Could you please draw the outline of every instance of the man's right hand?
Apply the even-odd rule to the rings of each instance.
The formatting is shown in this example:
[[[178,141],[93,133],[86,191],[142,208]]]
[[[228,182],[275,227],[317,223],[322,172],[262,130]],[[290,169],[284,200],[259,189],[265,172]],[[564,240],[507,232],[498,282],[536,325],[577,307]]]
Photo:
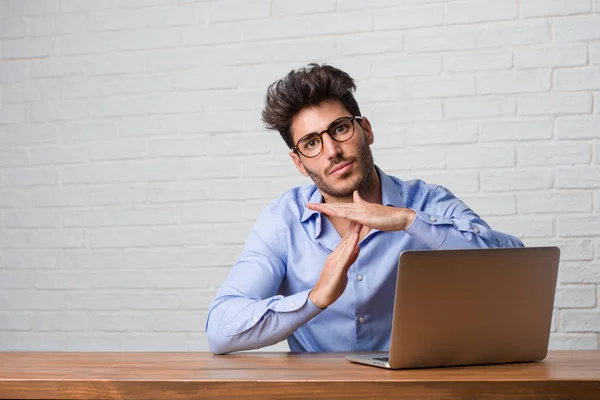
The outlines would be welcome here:
[[[359,254],[359,248],[358,244],[362,225],[356,222],[352,221],[345,237],[341,240],[336,248],[328,257],[322,272],[315,286],[309,294],[309,299],[319,308],[324,309],[336,301],[343,293],[347,285],[348,280],[347,273],[349,268],[356,260]]]

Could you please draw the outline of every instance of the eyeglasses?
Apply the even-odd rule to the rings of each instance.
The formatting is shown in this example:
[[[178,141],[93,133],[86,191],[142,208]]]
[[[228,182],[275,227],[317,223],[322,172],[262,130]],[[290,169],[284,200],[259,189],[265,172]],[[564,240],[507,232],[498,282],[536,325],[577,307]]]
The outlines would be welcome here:
[[[322,134],[327,133],[334,140],[338,142],[344,142],[349,140],[353,137],[354,131],[354,120],[360,121],[361,117],[359,116],[355,116],[351,117],[342,117],[337,119],[330,124],[327,129],[319,133],[311,133],[302,137],[295,145],[292,150],[296,151],[308,158],[314,158],[321,154],[323,150],[323,139]]]

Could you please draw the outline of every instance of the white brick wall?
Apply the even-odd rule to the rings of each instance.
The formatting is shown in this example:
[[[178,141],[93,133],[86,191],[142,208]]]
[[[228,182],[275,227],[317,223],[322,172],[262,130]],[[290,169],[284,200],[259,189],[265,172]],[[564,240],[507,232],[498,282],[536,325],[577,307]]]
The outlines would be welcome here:
[[[331,0],[208,0],[3,0],[0,17],[0,350],[207,350],[203,329],[209,301],[240,253],[250,226],[268,201],[290,187],[309,182],[297,173],[278,134],[265,131],[259,119],[266,86],[292,69],[313,61],[328,62],[347,70],[358,81],[357,99],[376,131],[375,160],[382,168],[404,179],[420,178],[449,187],[495,228],[516,234],[529,246],[559,245],[562,255],[552,328],[551,349],[600,348],[600,2],[596,0]]]

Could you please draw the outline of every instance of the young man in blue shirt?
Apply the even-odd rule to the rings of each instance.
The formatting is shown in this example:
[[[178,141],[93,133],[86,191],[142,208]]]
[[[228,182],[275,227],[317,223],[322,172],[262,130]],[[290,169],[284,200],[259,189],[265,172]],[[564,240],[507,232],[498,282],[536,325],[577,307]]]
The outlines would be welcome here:
[[[273,83],[268,89],[263,119],[269,129],[277,130],[291,150],[290,157],[300,173],[311,178],[315,185],[294,188],[275,199],[259,216],[248,237],[244,251],[210,305],[206,327],[209,349],[216,354],[270,346],[287,338],[291,351],[389,351],[398,258],[402,250],[516,247],[524,246],[517,238],[493,230],[476,214],[444,187],[425,183],[421,180],[405,181],[387,175],[374,164],[370,146],[375,139],[371,124],[361,113],[353,94],[357,86],[348,74],[331,66],[310,64]]]

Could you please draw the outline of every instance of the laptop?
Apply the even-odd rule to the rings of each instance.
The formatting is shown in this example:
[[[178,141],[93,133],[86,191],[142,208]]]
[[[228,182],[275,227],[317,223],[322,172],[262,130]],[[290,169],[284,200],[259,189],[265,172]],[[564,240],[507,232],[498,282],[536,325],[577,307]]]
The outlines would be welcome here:
[[[391,369],[401,369],[542,361],[547,355],[560,253],[558,247],[531,247],[527,248],[451,250],[412,250],[402,252],[399,259],[390,346],[389,352],[369,354],[358,353],[345,357],[350,361]]]

